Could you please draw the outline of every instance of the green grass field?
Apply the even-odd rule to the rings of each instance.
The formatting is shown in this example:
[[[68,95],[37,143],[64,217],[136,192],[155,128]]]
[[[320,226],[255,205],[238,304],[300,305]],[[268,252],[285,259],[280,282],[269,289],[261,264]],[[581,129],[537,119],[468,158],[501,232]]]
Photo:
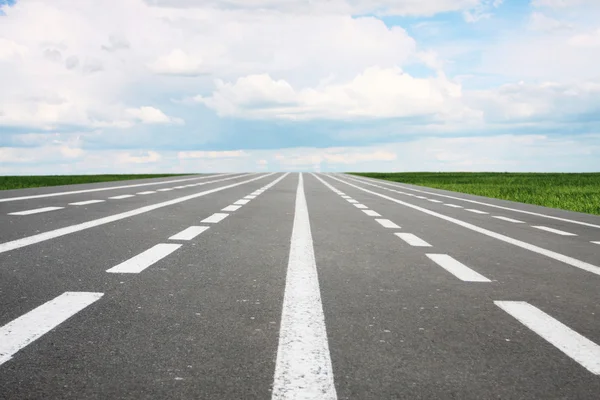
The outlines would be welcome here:
[[[352,173],[357,175],[454,191],[556,208],[600,215],[600,173],[436,173],[421,172],[417,173]]]
[[[18,189],[76,184],[116,181],[138,179],[154,178],[180,176],[190,174],[147,174],[143,175],[67,175],[45,176],[0,176],[0,190]]]

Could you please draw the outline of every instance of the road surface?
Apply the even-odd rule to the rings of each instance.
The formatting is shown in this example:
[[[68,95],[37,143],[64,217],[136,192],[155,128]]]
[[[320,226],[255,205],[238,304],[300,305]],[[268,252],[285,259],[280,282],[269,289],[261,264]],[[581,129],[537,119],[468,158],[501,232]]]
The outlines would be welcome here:
[[[0,192],[0,399],[599,399],[600,387],[600,217],[340,174],[257,173],[207,175]]]

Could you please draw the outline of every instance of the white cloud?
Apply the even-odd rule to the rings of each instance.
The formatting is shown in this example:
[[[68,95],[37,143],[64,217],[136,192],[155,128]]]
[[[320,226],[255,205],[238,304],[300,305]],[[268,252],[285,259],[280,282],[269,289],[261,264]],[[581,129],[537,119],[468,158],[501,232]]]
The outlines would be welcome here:
[[[598,5],[597,0],[532,0],[531,4],[535,7],[546,7],[550,8],[561,9],[580,6],[593,6]]]
[[[245,157],[249,155],[246,152],[241,150],[237,150],[233,151],[188,151],[178,152],[177,155],[179,159],[188,159],[211,158],[232,158]]]
[[[200,57],[194,57],[189,55],[181,49],[175,49],[170,53],[157,59],[154,63],[150,64],[150,67],[155,73],[167,75],[192,76],[198,76],[207,73],[207,70]]]
[[[176,118],[169,117],[160,110],[156,108],[148,106],[144,106],[137,108],[130,108],[125,111],[131,117],[143,123],[148,124],[171,124],[169,123],[183,124],[183,120]]]
[[[547,16],[540,12],[533,12],[530,17],[529,27],[531,30],[538,31],[546,32],[550,31],[569,30],[574,29],[572,25]]]
[[[576,47],[588,48],[593,47],[600,47],[600,28],[590,33],[584,33],[572,36],[569,40],[569,44]]]
[[[156,163],[162,159],[162,155],[155,151],[147,151],[144,155],[143,151],[140,155],[136,155],[129,153],[123,153],[117,154],[116,162],[120,164],[139,164]]]

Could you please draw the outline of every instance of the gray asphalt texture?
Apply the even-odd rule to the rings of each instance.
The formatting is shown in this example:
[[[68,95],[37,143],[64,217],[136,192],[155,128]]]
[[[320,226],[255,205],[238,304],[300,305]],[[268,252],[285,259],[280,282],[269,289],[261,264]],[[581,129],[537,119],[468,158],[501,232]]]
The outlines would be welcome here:
[[[0,328],[65,292],[101,292],[104,296],[19,351],[0,367],[0,399],[270,399],[273,382],[299,174],[294,172],[215,225],[200,222],[283,175],[278,173],[194,177],[202,180],[6,202],[0,202],[0,244],[38,234],[193,194],[254,179],[259,179],[145,213],[0,253]],[[327,187],[312,174],[303,173],[303,177],[337,399],[600,399],[600,376],[595,375],[495,305],[494,301],[526,301],[595,343],[600,345],[600,276],[360,190],[367,189],[600,267],[600,228],[436,196],[447,195],[600,226],[600,217],[340,174],[316,174],[320,178],[401,227],[389,230]],[[182,247],[137,274],[110,274],[106,270],[160,243],[181,243]],[[427,258],[428,253],[447,254],[491,280],[488,284],[462,281]],[[147,180],[13,191],[0,194],[2,198],[144,183]],[[173,235],[192,225],[211,227],[191,241],[168,240]],[[117,200],[109,197],[203,182],[207,184]],[[413,233],[433,247],[413,247],[395,236],[396,232]],[[22,217],[7,213],[55,205],[66,208]],[[578,235],[563,236],[533,228],[542,225]],[[67,203],[97,199],[106,202],[74,207]],[[437,203],[384,189],[387,188],[443,201]],[[499,220],[492,216],[510,217],[525,222],[520,224]],[[190,177],[156,179],[160,183]],[[484,211],[490,214],[473,214],[465,208]],[[465,207],[450,208],[447,202]]]

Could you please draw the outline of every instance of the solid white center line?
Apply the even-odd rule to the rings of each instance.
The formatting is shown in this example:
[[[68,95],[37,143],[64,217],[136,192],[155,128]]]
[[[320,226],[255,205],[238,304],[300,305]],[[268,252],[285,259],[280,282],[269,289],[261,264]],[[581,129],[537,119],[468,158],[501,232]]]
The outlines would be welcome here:
[[[191,226],[175,235],[172,236],[168,239],[173,240],[191,240],[203,232],[209,229],[209,227],[207,226]]]
[[[593,374],[600,375],[600,346],[591,341],[529,303],[521,301],[495,301],[494,303],[534,332],[553,345],[569,357],[581,365]]]
[[[146,191],[137,193],[139,195],[144,195],[153,194],[157,192],[155,191]]]
[[[426,254],[430,259],[462,281],[473,282],[491,282],[490,280],[483,276],[461,263],[450,256],[445,254]]]
[[[407,243],[412,246],[419,247],[431,247],[431,245],[415,235],[411,233],[396,233],[394,234],[403,240]]]
[[[375,219],[375,221],[376,221],[384,227],[387,228],[399,228],[401,227],[388,219]]]
[[[226,211],[230,212],[237,211],[237,210],[242,207],[238,205],[230,205],[220,210],[222,211]]]
[[[133,197],[136,195],[127,194],[125,195],[121,195],[117,196],[109,197],[109,199],[114,199],[118,200],[128,198]]]
[[[241,199],[235,202],[234,201],[234,205],[244,205],[250,202],[250,200]]]
[[[575,234],[571,233],[548,227],[544,226],[531,226],[534,228],[549,232],[564,236],[578,236]]]
[[[229,214],[225,213],[214,213],[214,214],[209,217],[208,217],[201,221],[203,223],[217,223],[221,221],[226,218]]]
[[[0,328],[0,365],[11,359],[13,355],[23,348],[88,306],[101,298],[104,293],[74,292],[66,292],[61,295],[49,301]]]
[[[16,215],[21,216],[34,214],[46,212],[63,209],[65,207],[44,207],[42,208],[28,210],[17,212],[10,213],[7,215]]]
[[[162,188],[164,189],[159,189],[156,191],[164,192],[168,191],[172,191],[174,189],[170,188]]]
[[[181,244],[170,244],[161,243],[163,244],[158,244],[151,248],[107,270],[106,272],[113,273],[139,273],[158,261],[172,253],[182,246]]]
[[[467,211],[478,214],[489,214],[488,212],[480,211],[482,210],[472,209],[466,209],[466,211]]]
[[[295,212],[286,280],[272,397],[273,400],[309,399],[314,400],[337,400],[320,292],[308,211],[304,191],[302,174],[300,174],[296,197]]]
[[[442,203],[442,201],[434,199],[428,199],[428,201],[436,203]]]
[[[79,202],[69,203],[69,205],[85,205],[94,204],[98,203],[105,202],[105,200],[90,200],[86,201],[83,201]]]
[[[363,210],[364,213],[369,216],[374,217],[379,217],[382,216],[378,213],[372,210]]]
[[[502,220],[509,222],[516,223],[523,223],[525,222],[514,219],[502,216],[491,216],[494,218]]]
[[[459,205],[447,203],[443,205],[445,205],[446,206],[456,208],[462,208],[464,207]]]
[[[364,209],[369,208],[365,205],[361,204],[354,204],[354,206],[360,209]]]

